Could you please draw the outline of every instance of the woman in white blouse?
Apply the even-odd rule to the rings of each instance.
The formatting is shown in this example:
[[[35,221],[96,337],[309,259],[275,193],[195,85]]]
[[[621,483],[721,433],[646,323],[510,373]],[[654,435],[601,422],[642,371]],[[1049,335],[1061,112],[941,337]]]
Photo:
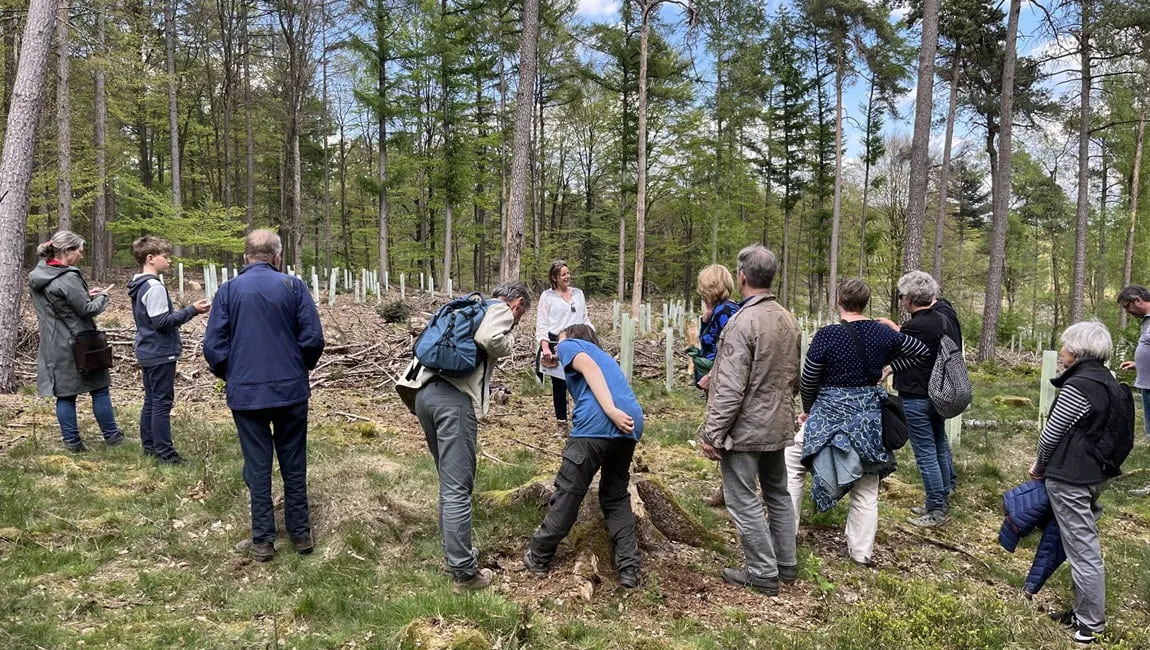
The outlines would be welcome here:
[[[545,375],[551,378],[553,398],[558,435],[565,436],[569,433],[567,390],[563,368],[559,366],[554,347],[562,330],[573,324],[584,324],[594,327],[587,314],[586,302],[582,291],[571,286],[571,273],[563,259],[552,262],[549,273],[551,288],[543,292],[538,302],[536,335],[539,345],[536,362],[536,372],[540,379]]]

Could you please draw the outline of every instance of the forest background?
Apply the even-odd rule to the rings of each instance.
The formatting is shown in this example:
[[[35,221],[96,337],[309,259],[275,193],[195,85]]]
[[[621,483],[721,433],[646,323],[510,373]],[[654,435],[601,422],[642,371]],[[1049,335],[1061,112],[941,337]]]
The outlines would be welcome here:
[[[4,228],[5,238],[21,232],[22,266],[32,263],[34,245],[62,227],[85,235],[95,280],[131,264],[129,243],[142,232],[167,235],[184,262],[235,261],[246,229],[271,226],[284,234],[286,262],[297,269],[364,268],[434,277],[437,285],[489,289],[502,277],[518,276],[540,285],[552,258],[567,259],[585,291],[636,303],[643,296],[692,297],[696,271],[709,262],[727,263],[748,242],[762,242],[780,254],[779,298],[798,314],[828,314],[838,279],[856,274],[872,282],[875,314],[894,312],[897,277],[910,267],[931,270],[958,308],[982,359],[993,357],[995,344],[1017,339],[1028,347],[1051,346],[1063,326],[1092,313],[1119,329],[1127,325],[1112,297],[1123,284],[1150,272],[1138,195],[1150,54],[1150,3],[1092,0],[997,3],[965,0],[903,4],[860,0],[631,0],[527,1],[493,0],[104,0],[74,5],[58,0],[52,22],[43,109],[28,149],[33,167],[23,228]],[[18,93],[16,73],[29,5],[5,0],[0,30],[3,111]],[[10,277],[14,255],[0,259]]]

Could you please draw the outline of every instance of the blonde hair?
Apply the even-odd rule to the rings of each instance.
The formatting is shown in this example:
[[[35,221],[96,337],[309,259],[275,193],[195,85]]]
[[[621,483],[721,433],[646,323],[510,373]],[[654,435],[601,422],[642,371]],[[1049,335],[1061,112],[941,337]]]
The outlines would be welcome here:
[[[55,233],[49,241],[40,244],[37,248],[37,253],[39,257],[49,259],[56,258],[59,254],[84,247],[85,240],[72,231],[62,230]]]
[[[697,291],[704,301],[713,306],[721,303],[730,298],[734,288],[733,276],[725,266],[717,264],[713,264],[705,267],[699,272],[697,280]]]

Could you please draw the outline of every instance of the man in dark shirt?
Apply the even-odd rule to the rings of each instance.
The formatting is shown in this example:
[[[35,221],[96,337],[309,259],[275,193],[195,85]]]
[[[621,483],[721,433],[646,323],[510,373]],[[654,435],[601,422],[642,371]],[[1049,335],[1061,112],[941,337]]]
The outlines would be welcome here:
[[[226,401],[233,415],[244,460],[243,476],[250,493],[252,539],[236,546],[260,562],[273,559],[276,530],[271,487],[273,456],[277,457],[284,486],[285,526],[298,553],[311,554],[313,548],[306,483],[307,466],[306,445],[310,391],[309,372],[316,367],[325,346],[319,315],[307,286],[300,279],[281,273],[282,244],[278,235],[265,229],[250,232],[245,243],[245,267],[216,293],[203,342],[203,353],[213,374],[226,381]]]

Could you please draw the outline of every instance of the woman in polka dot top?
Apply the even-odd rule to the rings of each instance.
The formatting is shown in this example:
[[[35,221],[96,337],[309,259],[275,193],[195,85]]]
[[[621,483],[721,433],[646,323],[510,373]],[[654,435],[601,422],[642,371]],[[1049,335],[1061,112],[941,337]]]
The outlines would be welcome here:
[[[863,315],[870,298],[870,287],[862,280],[848,279],[838,289],[838,305],[842,323],[821,328],[810,343],[799,387],[804,411],[799,420],[804,423],[795,439],[798,445],[787,450],[788,486],[797,515],[800,510],[805,473],[809,469],[813,474],[811,497],[820,511],[829,509],[847,492],[851,494],[846,530],[848,552],[855,562],[866,565],[871,561],[878,520],[877,499],[880,479],[895,469],[894,455],[883,447],[880,399],[883,389],[877,385],[887,364],[897,369],[914,364],[930,353],[924,344]]]

